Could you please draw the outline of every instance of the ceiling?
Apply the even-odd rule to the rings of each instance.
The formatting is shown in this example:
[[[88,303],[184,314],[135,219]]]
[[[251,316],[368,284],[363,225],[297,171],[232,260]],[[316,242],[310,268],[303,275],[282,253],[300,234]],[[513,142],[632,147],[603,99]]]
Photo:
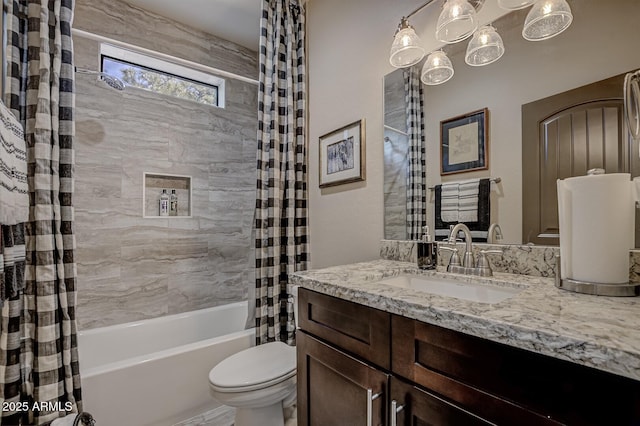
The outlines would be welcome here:
[[[259,31],[261,7],[261,0],[183,0],[179,1],[173,0],[124,0],[128,3],[139,8],[147,10],[209,33],[221,38],[231,41],[255,51],[259,49]]]

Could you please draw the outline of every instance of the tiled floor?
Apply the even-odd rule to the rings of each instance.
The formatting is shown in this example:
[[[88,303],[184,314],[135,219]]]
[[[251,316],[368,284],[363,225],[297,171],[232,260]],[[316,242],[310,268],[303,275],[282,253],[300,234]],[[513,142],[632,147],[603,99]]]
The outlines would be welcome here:
[[[176,424],[173,426],[232,426],[234,423],[235,409],[227,406],[223,406],[216,409],[199,415],[192,418]]]
[[[235,409],[227,406],[223,406],[214,410],[199,415],[192,418],[176,424],[174,426],[234,426]],[[286,408],[284,413],[285,417],[285,426],[297,426],[297,410],[295,404],[291,407]]]

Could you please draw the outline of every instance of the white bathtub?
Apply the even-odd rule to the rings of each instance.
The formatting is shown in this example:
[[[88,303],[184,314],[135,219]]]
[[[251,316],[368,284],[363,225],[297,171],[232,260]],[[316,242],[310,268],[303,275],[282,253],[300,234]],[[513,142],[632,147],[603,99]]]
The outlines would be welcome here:
[[[254,344],[254,329],[243,330],[247,315],[247,302],[239,302],[217,307],[147,320],[83,331],[78,334],[78,340],[84,409],[94,416],[99,426],[152,426],[170,425],[220,406],[209,394],[208,375],[211,368],[228,356]]]

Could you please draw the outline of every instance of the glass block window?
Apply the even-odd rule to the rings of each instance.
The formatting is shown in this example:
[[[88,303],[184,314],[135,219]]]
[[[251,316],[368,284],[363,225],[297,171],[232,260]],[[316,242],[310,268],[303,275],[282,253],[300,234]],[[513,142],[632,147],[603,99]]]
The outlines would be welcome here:
[[[115,46],[103,44],[101,48],[101,71],[106,74],[119,79],[128,87],[133,87],[204,104],[220,107],[224,107],[224,79],[198,70],[150,56],[128,50]]]

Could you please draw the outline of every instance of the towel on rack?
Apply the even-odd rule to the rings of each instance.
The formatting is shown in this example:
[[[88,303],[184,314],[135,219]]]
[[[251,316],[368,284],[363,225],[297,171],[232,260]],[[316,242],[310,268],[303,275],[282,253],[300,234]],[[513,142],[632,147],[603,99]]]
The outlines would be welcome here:
[[[442,208],[443,199],[442,194],[444,185],[435,185],[435,237],[448,237],[450,227],[458,223],[465,223],[470,229],[474,242],[486,242],[488,234],[488,229],[490,225],[490,179],[485,179],[480,179],[477,183],[477,194],[474,194],[475,191],[472,186],[466,187],[467,183],[473,183],[470,181],[466,181],[458,183],[459,187],[463,187],[463,189],[458,191],[459,197],[462,192],[463,199],[462,204],[469,200],[468,210],[460,210],[458,216],[458,220],[454,221],[445,220],[450,216],[443,215]],[[471,198],[477,198],[477,208],[472,209]],[[474,218],[474,210],[475,212],[475,220],[462,220],[463,218]],[[462,206],[463,209],[468,206]]]
[[[446,222],[452,222],[457,223],[459,220],[459,185],[456,181],[455,183],[450,183],[439,185],[441,189],[441,206],[442,220]]]
[[[26,143],[22,126],[8,108],[0,101],[0,225],[13,225],[28,221],[29,213],[29,199],[27,177]]]
[[[480,179],[473,179],[473,180],[461,182],[459,184],[459,197],[458,206],[459,214],[458,221],[464,223],[477,222],[478,218],[479,188]]]

